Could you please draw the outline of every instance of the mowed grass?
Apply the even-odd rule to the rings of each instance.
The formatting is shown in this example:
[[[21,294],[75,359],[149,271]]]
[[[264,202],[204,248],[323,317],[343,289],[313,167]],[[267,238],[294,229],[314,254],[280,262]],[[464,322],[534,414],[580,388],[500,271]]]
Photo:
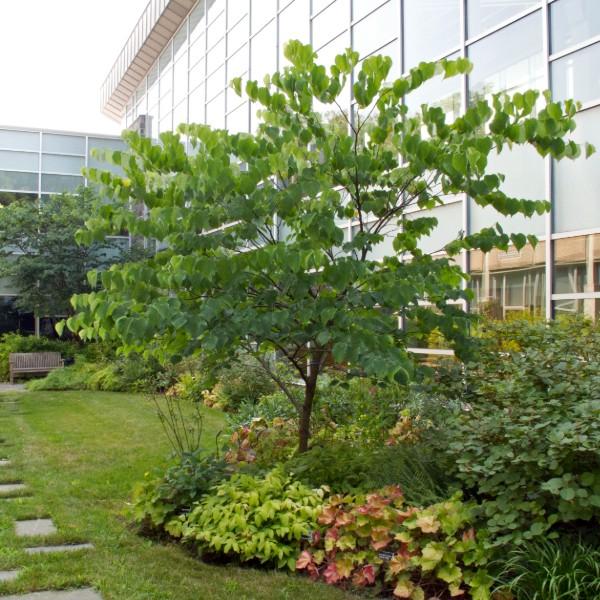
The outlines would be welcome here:
[[[17,394],[0,394],[0,449],[0,458],[11,458],[13,466],[0,469],[0,482],[24,481],[33,495],[15,500],[0,499],[0,570],[23,568],[22,576],[15,582],[0,584],[0,594],[91,586],[100,591],[105,600],[167,600],[258,599],[338,599],[351,597],[343,592],[291,574],[227,565],[211,565],[201,562],[177,545],[156,543],[137,535],[124,515],[133,486],[148,471],[166,464],[170,449],[151,402],[140,395],[84,392],[39,392]],[[14,520],[50,516],[58,528],[58,534],[43,540],[22,540],[14,536]],[[96,549],[66,554],[27,556],[22,548],[37,543],[92,542]],[[207,446],[211,445],[224,422],[223,414],[206,408],[204,434]],[[8,403],[18,397],[18,404]]]

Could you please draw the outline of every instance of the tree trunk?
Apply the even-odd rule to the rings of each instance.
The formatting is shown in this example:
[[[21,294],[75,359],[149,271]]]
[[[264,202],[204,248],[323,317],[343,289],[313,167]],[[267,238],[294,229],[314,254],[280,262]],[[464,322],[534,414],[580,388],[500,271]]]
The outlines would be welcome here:
[[[306,452],[308,449],[308,445],[310,437],[310,423],[313,405],[316,389],[316,383],[317,377],[316,374],[308,378],[305,389],[304,402],[302,406],[300,417],[299,436],[299,445],[298,449],[300,453]]]

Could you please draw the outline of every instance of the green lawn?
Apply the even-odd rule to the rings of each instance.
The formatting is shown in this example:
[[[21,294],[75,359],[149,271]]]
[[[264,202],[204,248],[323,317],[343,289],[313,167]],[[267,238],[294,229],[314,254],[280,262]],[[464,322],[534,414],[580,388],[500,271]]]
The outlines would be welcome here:
[[[24,567],[23,577],[16,582],[0,584],[0,594],[49,589],[69,588],[90,585],[101,592],[105,600],[146,600],[275,599],[308,598],[312,600],[345,598],[347,594],[295,576],[271,571],[203,564],[176,545],[156,543],[140,537],[131,529],[123,513],[134,482],[143,478],[145,472],[165,463],[169,447],[150,402],[139,395],[80,392],[41,393],[18,394],[19,404],[6,404],[14,395],[0,393],[0,437],[6,440],[0,447],[0,457],[7,456],[14,460],[14,467],[0,470],[0,482],[23,480],[33,492],[33,496],[15,500],[0,500],[0,570]],[[71,554],[28,556],[21,550],[26,544],[14,536],[14,520],[46,516],[53,517],[60,533],[46,541],[61,542],[90,541],[96,549]],[[223,424],[223,415],[207,409],[205,413],[205,437],[210,441]]]

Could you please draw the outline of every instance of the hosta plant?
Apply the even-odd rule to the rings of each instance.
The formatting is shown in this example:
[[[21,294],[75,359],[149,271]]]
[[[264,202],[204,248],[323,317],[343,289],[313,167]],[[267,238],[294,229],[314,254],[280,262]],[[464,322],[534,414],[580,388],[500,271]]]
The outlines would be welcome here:
[[[195,543],[202,554],[218,555],[242,561],[256,561],[294,570],[302,538],[317,527],[317,517],[322,510],[325,491],[321,489],[311,489],[287,476],[280,470],[273,470],[264,477],[255,477],[245,474],[238,474],[216,487],[212,493],[204,497],[187,516],[180,519],[182,533],[186,541]]]
[[[469,597],[479,600],[489,599],[491,579],[484,568],[488,558],[472,526],[471,508],[457,495],[446,501],[423,508],[406,506],[400,488],[394,485],[364,496],[333,496],[318,517],[320,529],[313,534],[311,546],[300,553],[296,569],[305,571],[314,579],[321,579],[330,584],[353,585],[361,587],[377,585],[392,592],[395,597],[422,600],[428,598]]]

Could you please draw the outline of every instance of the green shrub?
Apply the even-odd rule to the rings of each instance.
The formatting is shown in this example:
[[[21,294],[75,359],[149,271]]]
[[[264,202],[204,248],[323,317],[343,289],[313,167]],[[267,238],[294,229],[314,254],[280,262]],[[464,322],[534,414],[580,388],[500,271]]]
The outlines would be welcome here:
[[[422,509],[407,506],[400,490],[396,485],[366,495],[332,497],[317,519],[322,528],[313,536],[310,549],[303,551],[297,562],[297,568],[306,572],[314,579],[320,579],[330,584],[353,584],[360,587],[376,587],[378,592],[391,592],[396,597],[417,600],[464,595],[467,591],[472,599],[481,600],[490,598],[491,579],[485,569],[488,557],[472,526],[473,514],[470,506],[463,503],[458,496]]]
[[[466,489],[483,501],[483,512],[489,529],[498,544],[510,541],[517,543],[545,533],[554,523],[598,519],[600,515],[600,379],[600,333],[585,322],[577,320],[548,324],[520,322],[517,350],[498,355],[499,340],[507,337],[499,333],[483,345],[478,364],[467,365],[465,372],[464,408],[452,430],[454,438],[448,449],[457,466],[457,475]],[[501,326],[494,325],[494,331],[501,332]],[[505,338],[500,346],[508,348]],[[515,324],[506,325],[513,332]],[[531,342],[526,334],[531,331]]]
[[[498,590],[511,593],[516,600],[598,600],[600,596],[600,547],[588,545],[579,540],[564,536],[561,540],[535,540],[514,548],[502,559],[500,572],[497,577]]]
[[[73,358],[76,354],[81,352],[84,347],[75,341],[66,341],[44,337],[29,336],[25,336],[15,333],[7,333],[0,336],[0,381],[9,381],[9,354],[23,352],[23,353],[34,352],[60,352],[63,359],[68,358]]]
[[[207,553],[238,559],[243,562],[256,561],[294,570],[302,536],[308,535],[317,525],[317,517],[323,505],[324,490],[313,490],[283,474],[280,470],[274,470],[263,477],[255,477],[244,474],[236,474],[228,481],[222,482],[193,509],[188,516],[181,519],[184,539],[194,542],[202,553]]]
[[[28,390],[32,391],[71,390],[84,390],[89,389],[89,381],[99,367],[97,364],[86,362],[78,358],[74,364],[61,369],[55,370],[49,373],[46,377],[29,381],[26,385]]]
[[[274,392],[276,388],[275,383],[262,367],[251,357],[243,355],[230,365],[217,371],[216,384],[218,388],[218,394],[222,396],[229,409],[234,410],[243,403],[248,402],[256,403],[263,396]]]
[[[295,456],[285,464],[285,470],[309,486],[327,485],[335,493],[350,493],[363,492],[391,485],[397,485],[402,489],[405,500],[413,505],[423,505],[437,502],[448,496],[449,484],[445,465],[426,445],[408,446],[404,445],[378,448],[359,448],[345,443],[333,442],[323,446],[317,446],[305,453]]]
[[[145,531],[153,531],[162,529],[170,520],[188,510],[208,492],[210,488],[228,476],[226,463],[214,455],[204,455],[199,452],[191,452],[181,456],[179,462],[170,468],[160,477],[146,475],[145,481],[138,484],[134,491],[130,513],[136,523]]]
[[[227,421],[232,431],[249,424],[255,419],[263,419],[266,421],[271,421],[276,418],[281,418],[287,420],[293,420],[298,418],[297,411],[285,394],[279,390],[261,397],[258,402],[247,401],[240,404],[237,411],[228,414]]]

